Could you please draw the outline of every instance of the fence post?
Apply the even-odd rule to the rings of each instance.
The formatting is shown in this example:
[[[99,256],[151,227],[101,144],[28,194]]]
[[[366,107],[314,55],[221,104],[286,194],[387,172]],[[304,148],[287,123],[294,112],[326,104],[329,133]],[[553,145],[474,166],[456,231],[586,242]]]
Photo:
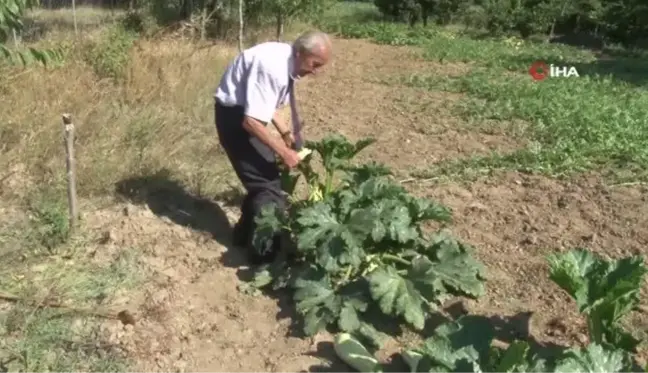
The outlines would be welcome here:
[[[68,181],[67,189],[69,209],[69,225],[70,233],[77,229],[78,211],[76,188],[76,167],[74,153],[74,126],[71,114],[63,114],[62,117],[64,129],[64,141],[66,156],[67,182]]]

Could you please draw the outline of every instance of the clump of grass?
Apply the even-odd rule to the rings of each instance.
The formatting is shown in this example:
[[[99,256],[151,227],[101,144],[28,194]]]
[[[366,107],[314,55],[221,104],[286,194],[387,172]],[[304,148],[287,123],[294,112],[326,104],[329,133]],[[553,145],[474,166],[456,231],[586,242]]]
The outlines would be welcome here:
[[[117,24],[105,30],[105,35],[97,42],[88,47],[85,57],[87,62],[91,65],[99,78],[108,78],[117,80],[125,78],[130,60],[130,52],[134,42],[137,38],[137,34],[133,31],[129,30],[121,24]]]
[[[41,246],[50,251],[63,244],[68,240],[70,231],[69,222],[68,207],[65,198],[65,192],[61,190],[55,190],[43,189],[38,193],[34,193],[32,198],[29,202],[29,209],[31,213],[31,221],[30,228],[27,233],[33,235],[34,240]]]
[[[30,301],[16,304],[0,314],[0,365],[11,371],[123,371],[128,368],[128,359],[122,350],[104,340],[98,329],[99,324],[96,320],[80,318],[66,310],[41,308]],[[45,300],[53,300],[76,307],[91,307],[110,300],[111,295],[120,290],[130,289],[138,284],[143,278],[137,266],[138,250],[129,249],[120,252],[108,265],[91,264],[89,258],[79,257],[67,260],[54,255],[46,260],[16,262],[12,267],[3,267],[0,273],[0,290],[45,304]]]

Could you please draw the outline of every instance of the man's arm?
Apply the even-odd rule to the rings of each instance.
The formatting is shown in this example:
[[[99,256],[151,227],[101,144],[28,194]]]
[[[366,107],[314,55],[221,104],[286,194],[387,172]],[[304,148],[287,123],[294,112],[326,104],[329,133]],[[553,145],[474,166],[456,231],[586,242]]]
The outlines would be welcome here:
[[[279,113],[278,109],[274,114],[272,121],[273,124],[279,133],[279,134],[283,136],[283,135],[288,133],[292,130],[288,128],[285,123],[282,119],[279,114]]]
[[[266,127],[266,123],[271,122],[275,116],[276,112],[276,107],[279,97],[279,85],[272,75],[268,72],[264,70],[263,66],[256,64],[251,66],[248,78],[246,98],[245,115],[243,122],[243,128],[273,150],[278,155],[284,159],[293,151],[282,141],[278,138],[272,136]]]
[[[281,157],[284,157],[286,152],[290,150],[283,141],[276,137],[271,135],[264,124],[264,123],[256,119],[246,115],[243,121],[243,128],[252,135],[256,137],[263,143],[269,147],[277,154]]]

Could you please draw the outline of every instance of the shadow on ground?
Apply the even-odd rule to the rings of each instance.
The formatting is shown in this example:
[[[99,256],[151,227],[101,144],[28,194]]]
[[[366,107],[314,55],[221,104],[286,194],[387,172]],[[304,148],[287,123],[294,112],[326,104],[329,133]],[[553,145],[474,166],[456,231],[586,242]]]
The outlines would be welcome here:
[[[563,353],[567,347],[538,341],[530,332],[530,323],[533,312],[521,312],[508,316],[498,316],[468,315],[462,300],[445,307],[446,316],[436,315],[426,324],[426,329],[419,334],[422,340],[433,335],[434,330],[443,323],[450,322],[462,318],[462,324],[466,326],[465,333],[458,333],[451,338],[451,343],[457,348],[472,343],[473,339],[477,344],[480,336],[469,334],[479,330],[485,331],[490,330],[498,345],[511,343],[516,340],[522,340],[528,342],[532,350],[541,357],[550,359]],[[309,367],[308,372],[332,372],[351,371],[349,367],[337,357],[332,342],[320,342],[317,346],[317,351],[307,354],[319,358],[323,363]],[[384,372],[403,372],[411,370],[397,352],[387,358],[382,367]],[[409,347],[419,346],[422,342],[413,342]]]
[[[169,170],[163,169],[153,174],[125,179],[116,184],[116,194],[135,204],[146,204],[155,215],[167,217],[177,224],[211,234],[216,241],[227,247],[231,247],[231,226],[225,213],[218,204],[213,201],[195,196],[188,192],[179,182],[172,179]]]

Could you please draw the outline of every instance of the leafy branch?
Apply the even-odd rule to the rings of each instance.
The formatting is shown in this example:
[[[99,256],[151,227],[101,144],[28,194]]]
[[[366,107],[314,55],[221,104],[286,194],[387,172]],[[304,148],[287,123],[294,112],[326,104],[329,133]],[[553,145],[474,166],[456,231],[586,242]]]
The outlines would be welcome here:
[[[61,52],[55,49],[41,50],[33,48],[17,49],[19,48],[10,48],[3,44],[8,40],[13,32],[21,31],[24,27],[22,19],[25,11],[39,4],[38,0],[3,0],[0,4],[0,60],[4,60],[12,64],[21,64],[24,66],[37,62],[47,65],[62,58]]]

